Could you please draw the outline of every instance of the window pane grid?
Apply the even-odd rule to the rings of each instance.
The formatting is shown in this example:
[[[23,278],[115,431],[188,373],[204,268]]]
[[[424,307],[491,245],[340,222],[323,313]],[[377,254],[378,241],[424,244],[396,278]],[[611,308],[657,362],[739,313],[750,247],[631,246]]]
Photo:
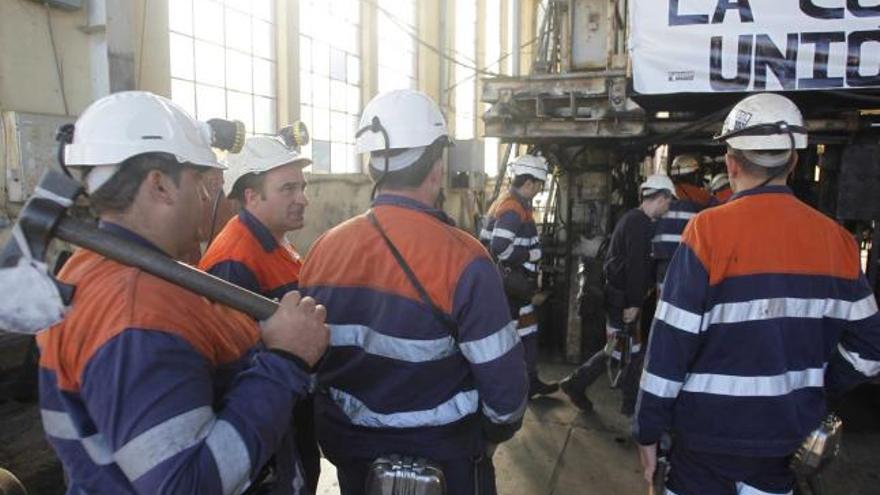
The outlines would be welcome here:
[[[416,44],[413,36],[417,31],[416,0],[379,0],[377,12],[378,74],[378,91],[382,92],[394,89],[409,88],[417,88],[416,63]]]
[[[303,150],[311,155],[313,160],[312,171],[317,172],[342,173],[360,172],[361,166],[355,151],[355,134],[361,109],[360,0],[300,0],[299,5],[300,36],[299,40],[300,98],[300,119],[310,128],[312,140]]]
[[[175,0],[169,3],[169,18],[172,89],[172,99],[200,120],[218,117],[240,120],[244,123],[249,134],[272,134],[276,131],[277,87],[277,69],[275,45],[275,0]]]
[[[484,42],[485,50],[484,65],[488,71],[501,73],[502,69],[502,61],[498,60],[502,57],[501,20],[501,0],[485,0],[486,15],[484,35]],[[497,175],[500,139],[485,137],[484,142],[484,170],[489,177]],[[488,110],[491,105],[484,103],[482,107],[484,112]]]
[[[462,140],[473,139],[475,134],[476,92],[476,74],[474,69],[456,65],[454,71],[454,81],[455,137]],[[475,0],[456,0],[455,7],[455,45],[456,58],[466,62],[471,66],[476,57],[477,4]]]

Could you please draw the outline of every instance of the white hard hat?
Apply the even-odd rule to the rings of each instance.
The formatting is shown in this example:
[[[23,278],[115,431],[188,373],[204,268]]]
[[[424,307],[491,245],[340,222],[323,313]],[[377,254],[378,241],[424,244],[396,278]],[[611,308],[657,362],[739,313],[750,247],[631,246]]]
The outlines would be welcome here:
[[[445,120],[437,104],[427,95],[419,91],[408,89],[400,89],[382,93],[373,98],[363,110],[357,134],[356,148],[358,153],[365,153],[389,150],[403,151],[389,157],[387,170],[392,171],[403,169],[415,162],[429,145],[442,138],[450,140]],[[384,170],[385,162],[384,157],[375,161],[371,160],[371,166],[379,170]]]
[[[270,136],[256,136],[247,138],[243,147],[239,153],[230,153],[224,161],[227,167],[225,174],[224,190],[227,195],[231,193],[239,179],[250,173],[258,174],[267,172],[278,167],[289,164],[294,164],[303,167],[309,166],[312,162],[310,158],[303,156],[295,150],[289,147],[278,137]]]
[[[541,181],[546,181],[548,173],[548,165],[547,161],[544,157],[528,154],[524,154],[514,159],[509,166],[511,176],[529,175]]]
[[[762,93],[747,97],[738,103],[731,111],[725,120],[720,134],[716,139],[727,143],[731,148],[739,150],[790,151],[794,149],[804,149],[807,145],[807,133],[801,112],[791,100],[781,95],[770,93]]]
[[[693,173],[699,170],[700,162],[699,158],[697,156],[689,154],[683,154],[675,157],[671,166],[670,175],[675,177]]]
[[[661,174],[655,174],[647,177],[647,179],[640,185],[639,190],[643,195],[649,195],[662,190],[669,192],[673,197],[677,198],[675,187],[672,181],[668,176]]]
[[[115,174],[119,164],[132,157],[146,153],[167,153],[173,155],[178,162],[223,169],[211,147],[212,131],[210,125],[195,120],[176,104],[165,98],[148,92],[130,91],[111,94],[92,103],[82,114],[75,123],[72,142],[65,147],[65,165],[69,167],[97,167],[87,175],[87,188],[89,192],[95,191]]]
[[[724,173],[720,173],[713,176],[710,182],[709,186],[710,192],[714,193],[724,188],[725,187],[729,186],[729,179],[728,174]]]

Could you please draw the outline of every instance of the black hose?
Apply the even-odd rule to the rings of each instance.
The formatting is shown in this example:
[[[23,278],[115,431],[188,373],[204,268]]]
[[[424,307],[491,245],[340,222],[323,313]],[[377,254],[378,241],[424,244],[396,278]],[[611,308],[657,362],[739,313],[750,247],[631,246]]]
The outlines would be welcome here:
[[[827,91],[836,96],[847,99],[880,105],[880,95],[869,95],[847,91]]]

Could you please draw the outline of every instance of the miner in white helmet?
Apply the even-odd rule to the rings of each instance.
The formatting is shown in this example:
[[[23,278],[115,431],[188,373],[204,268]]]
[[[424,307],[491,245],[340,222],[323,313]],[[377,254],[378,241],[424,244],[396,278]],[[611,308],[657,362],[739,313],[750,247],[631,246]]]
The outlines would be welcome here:
[[[200,269],[242,287],[272,299],[280,299],[287,293],[297,289],[302,262],[301,256],[286,237],[287,233],[303,228],[305,219],[305,211],[308,201],[306,194],[307,181],[302,170],[311,164],[311,160],[292,147],[280,136],[255,136],[247,138],[241,151],[229,155],[226,160],[228,168],[224,185],[230,199],[240,206],[238,214],[230,219],[212,242],[199,263]],[[316,492],[320,469],[320,454],[315,436],[312,401],[310,397],[299,401],[294,411],[294,437],[309,493]]]
[[[824,419],[826,400],[880,372],[880,322],[875,297],[861,269],[859,251],[852,235],[832,220],[798,200],[785,183],[799,159],[798,151],[808,147],[807,131],[800,110],[792,101],[778,94],[762,93],[745,98],[732,109],[716,139],[727,145],[726,168],[735,194],[725,206],[703,211],[689,222],[669,269],[651,333],[634,424],[646,480],[650,480],[656,467],[656,444],[666,431],[673,435],[667,491],[679,495],[735,493],[790,494],[793,488],[792,456]]]
[[[733,194],[727,173],[719,173],[712,177],[708,189],[712,197],[712,204],[714,205],[723,204],[727,202]]]
[[[532,200],[542,191],[549,172],[547,161],[544,157],[531,154],[525,154],[516,158],[508,167],[512,179],[510,189],[496,199],[487,212],[485,225],[480,234],[481,240],[499,264],[513,315],[517,318],[519,334],[525,350],[530,383],[529,397],[554,393],[559,388],[557,383],[544,383],[539,377],[537,368],[538,348],[538,319],[532,299],[538,289],[539,264],[542,254],[539,235],[533,215]]]
[[[656,279],[659,289],[662,285],[667,268],[681,240],[681,234],[688,222],[692,218],[700,211],[709,205],[711,198],[704,188],[702,182],[700,156],[693,154],[680,154],[674,159],[669,171],[669,175],[675,185],[676,197],[665,214],[657,222],[655,235],[652,241],[652,255],[656,262]]]
[[[325,351],[329,337],[324,321],[325,311],[312,300],[291,292],[282,299],[277,313],[259,325],[248,317],[135,268],[125,266],[82,248],[73,253],[58,278],[76,287],[71,309],[63,321],[40,334],[40,403],[44,431],[65,468],[70,493],[208,493],[239,494],[252,485],[262,493],[285,494],[305,493],[289,426],[293,407],[309,390],[309,371]],[[65,151],[66,167],[83,173],[93,209],[99,214],[101,230],[178,260],[191,249],[206,202],[200,174],[220,167],[211,146],[216,128],[194,120],[170,100],[145,92],[121,92],[97,100],[78,118]]]
[[[651,256],[651,244],[657,220],[665,214],[675,197],[675,188],[668,175],[650,175],[640,186],[640,206],[629,211],[622,216],[615,226],[604,262],[605,288],[606,335],[609,340],[616,338],[620,345],[609,354],[603,349],[599,351],[560,383],[561,389],[577,407],[585,411],[591,411],[593,406],[586,394],[586,389],[605,372],[607,359],[626,360],[623,346],[628,346],[631,352],[630,361],[623,371],[621,386],[623,399],[620,413],[631,417],[634,411],[642,360],[641,348],[643,340],[638,323],[641,309],[654,286],[654,265]]]
[[[301,290],[327,305],[332,347],[319,371],[316,401],[318,437],[323,452],[336,467],[342,495],[364,495],[368,479],[402,476],[400,483],[428,482],[441,469],[449,495],[495,494],[494,473],[491,456],[495,445],[510,438],[520,426],[526,403],[527,383],[523,350],[508,308],[498,271],[485,249],[466,232],[456,228],[444,213],[434,207],[444,181],[443,153],[450,142],[445,120],[436,103],[423,93],[411,90],[397,90],[379,94],[365,106],[357,136],[357,149],[369,157],[369,169],[377,194],[369,211],[328,231],[311,246],[300,277]]]

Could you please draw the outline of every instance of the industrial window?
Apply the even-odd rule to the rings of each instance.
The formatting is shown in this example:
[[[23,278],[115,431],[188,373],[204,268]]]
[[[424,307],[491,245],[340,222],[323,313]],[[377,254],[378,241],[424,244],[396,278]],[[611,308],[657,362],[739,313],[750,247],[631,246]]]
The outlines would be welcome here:
[[[413,89],[417,88],[416,65],[416,43],[414,39],[417,29],[416,0],[379,0],[377,11],[378,75],[378,91],[382,92],[394,89],[409,88]]]
[[[454,82],[455,137],[462,140],[473,139],[475,135],[476,91],[476,52],[477,6],[475,0],[456,0],[455,7],[455,58],[461,63],[455,64],[454,73]]]
[[[174,0],[169,2],[170,54],[172,99],[200,120],[217,117],[242,120],[251,134],[273,134],[276,130],[277,93],[276,88],[277,61],[275,36],[276,30],[274,0]]]
[[[304,151],[310,153],[314,162],[311,170],[318,172],[348,173],[361,171],[361,162],[355,152],[355,136],[361,108],[360,0],[300,0],[298,4],[300,31],[299,43],[300,91],[300,119],[310,128],[312,140]]]
[[[502,69],[501,6],[502,0],[485,0],[484,49],[484,69],[493,73],[500,73]],[[500,140],[496,138],[484,137],[484,170],[489,177],[497,175],[499,155]],[[483,102],[482,106],[483,112],[487,111],[492,105]]]

